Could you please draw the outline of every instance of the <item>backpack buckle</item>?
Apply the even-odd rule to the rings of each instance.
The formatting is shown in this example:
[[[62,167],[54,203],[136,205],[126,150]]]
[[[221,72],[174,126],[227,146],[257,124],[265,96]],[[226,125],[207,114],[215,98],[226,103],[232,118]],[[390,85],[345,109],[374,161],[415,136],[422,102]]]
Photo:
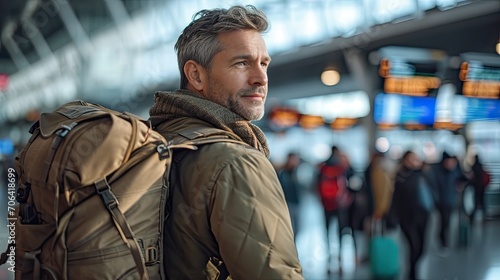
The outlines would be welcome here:
[[[156,151],[157,149],[158,155],[159,153],[160,160],[166,159],[166,158],[170,157],[170,148],[164,144],[160,144],[159,146],[158,144]]]
[[[97,192],[101,197],[105,205],[110,209],[117,207],[119,203],[115,195],[112,193],[111,188],[108,183],[106,179],[101,180],[94,183]]]
[[[20,185],[17,191],[16,198],[17,202],[22,203],[26,203],[28,199],[31,189],[31,184],[29,183],[25,184]]]
[[[78,123],[74,122],[69,125],[62,125],[61,129],[59,129],[56,133],[59,137],[64,138],[77,124]]]
[[[153,265],[159,262],[159,257],[158,250],[155,246],[151,246],[147,248],[146,247],[145,258],[145,264],[148,265]]]

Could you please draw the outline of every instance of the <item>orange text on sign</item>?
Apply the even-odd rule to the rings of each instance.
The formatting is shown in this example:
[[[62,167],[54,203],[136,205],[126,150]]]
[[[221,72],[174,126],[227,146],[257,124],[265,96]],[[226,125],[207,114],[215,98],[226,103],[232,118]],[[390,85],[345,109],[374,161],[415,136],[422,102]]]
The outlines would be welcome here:
[[[390,77],[386,78],[384,84],[384,91],[387,93],[399,93],[407,95],[418,96],[426,96],[430,89],[435,89],[439,87],[442,81],[436,77],[414,76],[416,77],[406,77],[402,78]]]

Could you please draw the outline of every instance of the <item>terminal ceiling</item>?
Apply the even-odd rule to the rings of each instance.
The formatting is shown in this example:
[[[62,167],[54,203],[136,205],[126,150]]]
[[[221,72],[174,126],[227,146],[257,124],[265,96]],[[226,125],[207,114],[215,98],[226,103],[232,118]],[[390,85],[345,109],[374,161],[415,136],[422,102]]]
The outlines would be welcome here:
[[[53,106],[63,98],[81,98],[111,106],[118,98],[125,103],[147,107],[152,101],[150,97],[136,98],[156,90],[174,89],[179,84],[173,45],[181,30],[191,20],[193,13],[202,8],[226,7],[234,1],[196,1],[174,0],[169,1],[115,0],[17,0],[0,2],[0,29],[2,37],[0,52],[0,73],[7,74],[16,87],[7,89],[0,95],[1,105],[0,122],[17,119],[33,106],[41,108]],[[359,90],[349,53],[356,53],[366,59],[366,67],[376,67],[369,64],[368,55],[384,46],[405,46],[443,50],[452,57],[464,52],[495,53],[495,45],[500,39],[500,1],[418,0],[393,1],[389,0],[301,0],[278,0],[270,1],[255,0],[246,2],[264,10],[270,19],[271,28],[266,38],[273,61],[269,70],[270,86],[270,97],[279,101],[291,98]],[[335,66],[343,76],[343,82],[333,88],[320,84],[319,75],[326,66]],[[74,95],[65,94],[66,91],[74,91]]]

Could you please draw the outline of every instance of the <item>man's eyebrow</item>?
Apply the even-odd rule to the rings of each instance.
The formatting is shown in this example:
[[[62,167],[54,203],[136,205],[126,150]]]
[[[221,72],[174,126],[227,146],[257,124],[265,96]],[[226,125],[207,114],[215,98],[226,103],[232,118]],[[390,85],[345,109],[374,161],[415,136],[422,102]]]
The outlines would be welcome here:
[[[247,60],[249,59],[253,59],[253,56],[248,54],[241,54],[243,55],[238,55],[234,56],[231,60],[233,61],[243,59]],[[271,61],[271,57],[267,55],[263,57],[263,60],[267,62],[269,62]]]

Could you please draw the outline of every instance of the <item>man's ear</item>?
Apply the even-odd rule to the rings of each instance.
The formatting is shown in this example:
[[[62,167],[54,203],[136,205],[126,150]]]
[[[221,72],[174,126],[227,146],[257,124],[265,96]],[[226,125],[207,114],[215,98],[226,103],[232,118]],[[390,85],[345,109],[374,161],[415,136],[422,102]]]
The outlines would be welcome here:
[[[204,85],[205,70],[201,65],[197,63],[193,60],[188,60],[184,65],[184,72],[187,78],[188,82],[196,91],[201,92],[203,91]]]

